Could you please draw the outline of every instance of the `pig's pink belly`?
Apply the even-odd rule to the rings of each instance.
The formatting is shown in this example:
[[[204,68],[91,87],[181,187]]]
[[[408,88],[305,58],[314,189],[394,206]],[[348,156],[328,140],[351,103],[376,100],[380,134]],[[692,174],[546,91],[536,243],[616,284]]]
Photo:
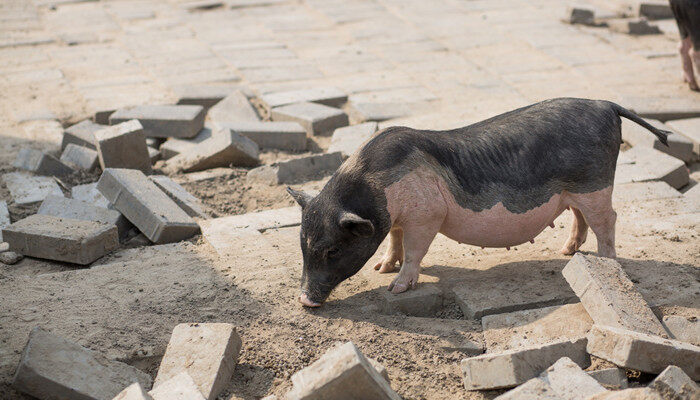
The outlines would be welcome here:
[[[517,245],[531,240],[546,228],[566,207],[561,195],[555,194],[548,202],[536,208],[523,213],[513,213],[509,211],[499,202],[490,209],[477,212],[460,207],[454,200],[448,203],[448,210],[445,221],[442,226],[440,232],[446,236],[461,243],[487,247],[504,247]]]

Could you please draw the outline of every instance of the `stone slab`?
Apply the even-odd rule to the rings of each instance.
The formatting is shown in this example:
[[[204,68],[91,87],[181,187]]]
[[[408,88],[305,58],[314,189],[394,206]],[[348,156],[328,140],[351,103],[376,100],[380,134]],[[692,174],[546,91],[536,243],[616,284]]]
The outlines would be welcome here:
[[[36,213],[42,215],[48,215],[61,218],[93,221],[109,225],[113,225],[117,227],[120,238],[124,238],[131,227],[131,224],[122,214],[115,210],[97,206],[85,201],[50,195],[43,202]]]
[[[533,378],[519,386],[495,398],[494,400],[530,400],[534,399],[541,400],[562,400],[552,388],[545,382],[541,379],[537,378]]]
[[[262,183],[270,185],[296,183],[317,179],[334,172],[339,168],[342,163],[342,156],[340,152],[316,154],[311,155],[278,162],[271,165],[266,165],[253,169],[249,171],[246,178],[248,182],[253,182]]]
[[[693,150],[696,156],[700,156],[700,116],[695,118],[680,119],[669,121],[667,121],[667,125],[673,129],[677,132],[688,138],[693,144]]]
[[[383,304],[382,308],[385,313],[392,314],[401,314],[419,317],[433,316],[443,307],[443,295],[442,291],[437,284],[429,283],[421,283],[414,289],[398,294],[394,294],[386,290],[381,290]]]
[[[102,125],[89,120],[84,120],[65,129],[61,145],[61,150],[65,149],[67,145],[71,143],[81,147],[85,147],[95,150],[96,146],[94,142],[94,133],[106,127],[106,125]]]
[[[336,129],[333,134],[328,152],[340,152],[342,153],[344,160],[361,148],[361,146],[372,137],[377,130],[378,125],[377,122],[368,122]]]
[[[174,242],[186,239],[197,233],[200,229],[197,225],[183,210],[140,171],[124,169],[106,169],[98,182],[97,187],[107,200],[145,235],[150,240],[158,244]]]
[[[391,388],[386,380],[378,373],[367,359],[351,341],[330,350],[309,366],[295,373],[291,379],[294,387],[287,395],[288,400],[316,400],[336,398],[350,399],[354,398],[371,399],[393,399],[397,400],[401,399]]]
[[[672,128],[657,120],[649,119],[645,120],[659,129],[672,132],[667,138],[668,146],[661,143],[658,138],[645,128],[638,124],[624,118],[623,117],[621,127],[622,139],[626,142],[633,146],[638,146],[652,148],[679,159],[685,162],[689,162],[697,158],[697,155],[693,153],[693,142],[681,134],[673,132]]]
[[[615,390],[626,389],[628,385],[627,377],[624,369],[612,367],[614,368],[608,368],[592,371],[587,371],[588,375],[592,377],[602,385],[608,389]]]
[[[227,237],[229,233],[241,229],[249,229],[260,232],[263,232],[270,229],[275,229],[300,225],[301,221],[301,211],[298,206],[267,210],[237,215],[223,217],[199,221],[202,233],[207,241],[215,247],[218,242],[227,243],[229,241]]]
[[[258,164],[259,148],[257,144],[250,139],[232,131],[228,130],[224,130],[190,148],[187,152],[179,154],[167,160],[165,165],[164,170],[168,172],[194,172],[219,167],[239,166],[246,167],[254,166]]]
[[[268,110],[277,107],[295,103],[306,102],[316,103],[338,108],[347,102],[348,97],[346,93],[335,87],[317,87],[314,88],[276,92],[264,94],[261,98],[262,103]]]
[[[151,396],[147,393],[139,383],[135,382],[126,388],[115,397],[111,400],[153,400]]]
[[[700,118],[700,107],[694,99],[689,102],[681,99],[679,105],[674,102],[668,102],[667,99],[660,101],[656,100],[652,102],[643,98],[640,105],[625,106],[642,117],[659,120],[665,123],[671,120],[678,120],[685,119]],[[633,98],[632,103],[636,102]]]
[[[577,253],[572,258],[562,270],[562,274],[578,297],[593,321],[597,324],[622,328],[659,336],[667,337],[667,333],[640,293],[616,260]]]
[[[28,256],[85,265],[90,263],[119,247],[118,231],[115,225],[91,221],[63,218],[47,215],[34,214],[3,229],[3,239],[11,245],[9,250]]]
[[[70,143],[65,148],[61,156],[60,161],[66,165],[76,170],[82,170],[93,171],[99,164],[98,152],[87,147],[83,147]]]
[[[237,85],[187,85],[183,86],[179,86],[173,89],[178,99],[176,104],[189,105],[201,105],[206,111],[217,103],[236,90],[240,90],[249,98],[254,96],[253,92],[244,87]]]
[[[657,181],[640,182],[615,185],[613,193],[613,203],[626,204],[634,202],[641,202],[682,197],[684,195],[665,182]]]
[[[177,155],[188,151],[193,148],[196,144],[200,143],[210,138],[215,133],[211,128],[205,127],[194,137],[190,139],[168,138],[159,148],[161,153],[161,157],[163,160],[167,160]]]
[[[565,340],[573,341],[585,338],[593,322],[581,303],[570,304],[484,316],[481,319],[484,337],[488,351],[492,353],[535,346]]]
[[[604,326],[594,325],[589,333],[587,350],[590,354],[609,361],[619,366],[650,373],[661,373],[668,365],[675,365],[680,368],[694,380],[700,380],[700,347],[687,343],[623,329]]]
[[[681,369],[675,366],[670,365],[649,384],[649,387],[660,394],[666,399],[683,400],[696,400],[700,398],[700,387]]]
[[[664,316],[662,323],[674,339],[690,343],[700,347],[700,319],[696,316],[689,317],[677,315],[670,315],[668,316]]]
[[[618,391],[611,391],[595,395],[587,400],[665,400],[655,391],[649,388],[632,388]]]
[[[149,395],[152,396],[153,400],[204,400],[206,399],[199,390],[198,386],[192,377],[188,373],[183,371],[162,384],[154,385],[154,389],[149,392]]]
[[[466,390],[481,390],[514,387],[538,376],[547,368],[563,357],[568,357],[582,368],[586,367],[591,363],[586,350],[586,338],[575,341],[568,341],[556,342],[524,349],[520,349],[497,353],[490,353],[462,360],[461,367]]]
[[[194,381],[201,392],[207,400],[213,400],[225,388],[232,376],[242,344],[241,340],[233,325],[226,323],[187,323],[177,325],[174,329],[159,368],[154,384],[155,389],[167,381],[183,372],[187,373]]]
[[[55,157],[41,151],[29,148],[21,148],[13,164],[14,167],[33,172],[39,175],[54,176],[59,177],[72,174],[76,170],[65,164]]]
[[[664,19],[669,19],[674,18],[673,13],[670,6],[668,2],[664,1],[644,1],[639,4],[638,14],[651,20]]]
[[[216,125],[218,128],[229,129],[254,141],[260,148],[267,149],[276,149],[294,151],[302,151],[307,149],[307,135],[306,131],[301,125],[296,122],[262,122],[242,121],[240,122],[229,122]]]
[[[168,177],[163,175],[152,175],[149,178],[174,201],[182,209],[191,217],[203,218],[207,218],[204,208],[199,199],[192,195],[183,187]]]
[[[271,119],[274,121],[291,121],[299,123],[303,127],[304,127],[309,135],[329,135],[336,129],[340,127],[347,126],[349,122],[347,114],[342,110],[320,104],[305,102],[301,102],[273,108],[271,111]]]
[[[140,170],[148,175],[151,171],[151,164],[143,128],[140,122],[134,119],[111,126],[94,133],[100,165],[103,170],[107,168],[123,168]]]
[[[151,380],[149,375],[129,365],[110,360],[99,354],[37,327],[30,332],[28,341],[23,351],[21,360],[13,379],[13,387],[22,392],[41,399],[84,399],[111,400],[125,388],[134,382],[150,388]]]
[[[360,122],[374,121],[379,122],[411,115],[411,110],[408,105],[399,103],[365,103],[351,102],[349,106],[349,114],[355,119]]]
[[[43,201],[49,195],[63,196],[63,193],[54,179],[49,177],[34,176],[28,173],[22,172],[6,173],[2,176],[15,204],[24,205],[34,204]]]
[[[226,123],[231,123],[249,121],[256,122],[261,120],[258,114],[245,95],[240,91],[235,91],[210,108],[207,114],[207,119],[216,124],[220,125]]]
[[[108,208],[112,208],[109,202],[97,189],[97,182],[93,183],[74,186],[71,190],[71,198],[89,203],[97,207]]]
[[[203,128],[205,113],[202,106],[194,105],[144,105],[119,109],[109,116],[110,125],[114,125],[134,119],[140,120],[145,136],[166,138],[169,137],[190,138],[195,136]]]
[[[625,155],[624,160],[630,161],[617,165],[615,177],[615,185],[633,182],[662,181],[677,189],[687,184],[689,180],[689,174],[684,162],[652,148],[641,147],[637,146],[623,153]]]
[[[563,357],[543,372],[540,378],[547,383],[562,400],[585,400],[594,395],[607,391],[600,383],[581,369],[577,364],[567,357]]]

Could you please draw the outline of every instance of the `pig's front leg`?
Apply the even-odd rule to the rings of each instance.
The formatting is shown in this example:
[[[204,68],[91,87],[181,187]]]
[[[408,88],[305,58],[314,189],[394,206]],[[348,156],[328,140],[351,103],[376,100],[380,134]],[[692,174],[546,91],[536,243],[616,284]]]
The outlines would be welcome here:
[[[403,264],[404,259],[403,236],[403,230],[399,227],[392,227],[388,236],[388,246],[381,262],[377,263],[374,268],[374,269],[379,271],[379,273],[389,273],[396,270],[396,264],[398,261],[399,267]]]
[[[403,236],[404,252],[405,258],[400,271],[398,275],[389,286],[389,290],[395,294],[403,292],[410,288],[414,288],[418,282],[420,271],[420,263],[427,252],[429,247],[439,230],[442,223],[441,218],[437,221],[432,221],[425,224],[417,225],[403,225]]]

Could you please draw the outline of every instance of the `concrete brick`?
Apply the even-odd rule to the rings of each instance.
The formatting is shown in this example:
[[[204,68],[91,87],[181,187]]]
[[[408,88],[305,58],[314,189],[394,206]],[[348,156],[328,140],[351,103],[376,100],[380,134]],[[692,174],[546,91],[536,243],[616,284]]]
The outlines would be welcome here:
[[[347,126],[349,122],[347,114],[341,110],[320,104],[305,102],[272,108],[271,119],[274,121],[290,121],[297,122],[304,127],[309,135],[329,135],[337,128]]]
[[[149,157],[151,164],[153,164],[157,161],[161,159],[161,154],[159,150],[149,146],[147,149]]]
[[[381,291],[383,302],[383,312],[391,314],[399,313],[401,314],[422,317],[435,315],[442,307],[443,303],[443,293],[437,284],[427,283],[422,283],[414,289],[398,294],[394,294],[385,289]]]
[[[567,357],[563,357],[543,372],[540,378],[548,384],[561,399],[566,400],[585,400],[591,396],[607,391],[604,387],[580,368],[577,364]]]
[[[186,372],[181,372],[167,381],[159,385],[155,385],[154,389],[149,392],[149,395],[155,400],[205,400],[206,398],[202,394],[193,378]]]
[[[65,129],[61,145],[61,150],[64,150],[68,144],[74,144],[78,146],[85,147],[95,150],[96,146],[94,142],[94,133],[106,127],[106,125],[99,124],[89,120],[84,120]]]
[[[247,175],[248,182],[254,182],[263,183],[271,185],[303,182],[319,178],[332,173],[342,164],[342,156],[340,152],[330,153],[316,154],[279,162],[269,165],[262,166],[249,171]]]
[[[273,108],[290,104],[304,102],[310,102],[338,108],[347,102],[348,97],[346,93],[335,87],[317,87],[314,88],[276,92],[264,94],[261,98],[262,104],[269,110]]]
[[[398,103],[365,103],[351,102],[348,108],[351,116],[359,122],[375,121],[378,122],[408,116],[412,113],[409,105]]]
[[[562,271],[562,274],[578,297],[593,321],[598,324],[628,329],[640,332],[666,337],[667,333],[632,282],[616,260],[576,253]]]
[[[637,146],[623,153],[625,156],[622,164],[618,163],[615,179],[615,185],[633,182],[662,181],[677,189],[687,184],[689,180],[689,175],[688,170],[683,161],[670,156],[652,148],[646,148]],[[626,160],[630,160],[629,164]]]
[[[185,153],[181,153],[167,160],[163,169],[169,173],[181,171],[186,172],[195,172],[218,167],[239,166],[244,166],[248,167],[258,165],[259,148],[257,144],[248,138],[229,130],[224,130],[201,142],[194,146]]]
[[[213,123],[220,125],[226,123],[249,121],[256,122],[261,120],[258,114],[245,95],[240,91],[235,91],[211,107],[207,113],[207,119]]]
[[[680,134],[676,133],[670,134],[667,139],[668,146],[661,143],[659,139],[645,128],[633,122],[623,118],[621,126],[622,139],[626,142],[633,146],[638,146],[652,148],[662,152],[686,162],[694,160],[696,156],[693,152],[693,144],[691,140]],[[673,132],[672,128],[657,120],[647,119],[647,122],[660,129]]]
[[[196,105],[144,105],[140,106],[119,109],[109,116],[110,125],[114,125],[134,119],[138,119],[141,124],[145,135],[151,137],[158,137],[165,138],[169,137],[190,138],[195,136],[203,127],[205,115],[203,107]]]
[[[30,332],[28,341],[22,353],[22,358],[14,376],[12,385],[19,391],[41,399],[88,399],[111,400],[126,387],[135,382],[147,387],[152,383],[149,375],[129,365],[110,360],[99,354],[37,327]]]
[[[63,196],[63,193],[54,179],[49,177],[34,176],[28,173],[22,172],[6,173],[2,177],[12,197],[15,204],[23,205],[34,204],[43,201],[49,195]]]
[[[160,147],[161,157],[163,160],[167,160],[177,155],[188,151],[193,148],[197,144],[211,138],[214,132],[211,128],[205,127],[194,137],[190,139],[168,138]]]
[[[140,384],[136,382],[130,385],[117,395],[113,400],[153,400],[151,396],[146,392]]]
[[[372,358],[366,357],[369,362],[379,375],[387,381],[387,383],[390,383],[390,379],[388,373],[388,372],[384,366],[376,360]]]
[[[194,12],[215,9],[223,6],[224,4],[223,2],[215,0],[196,0],[194,1],[189,1],[180,5],[180,7],[190,12]]]
[[[694,99],[689,101],[683,101],[670,103],[666,102],[659,102],[656,100],[652,100],[640,99],[642,100],[633,99],[632,107],[626,106],[641,117],[659,120],[665,123],[672,120],[676,120],[700,118],[700,107]],[[668,124],[670,126],[675,128],[673,124]],[[672,25],[676,25],[671,22]]]
[[[351,341],[328,351],[319,359],[307,367],[295,373],[291,378],[294,388],[286,395],[289,400],[317,400],[336,398],[341,399],[401,399],[391,388],[386,380],[375,370],[367,359]]]
[[[177,87],[173,89],[178,99],[177,104],[186,105],[199,105],[205,108],[205,112],[210,108],[230,94],[237,90],[241,91],[249,98],[253,97],[254,93],[245,87],[238,85],[187,85]]]
[[[533,378],[519,386],[495,398],[494,400],[530,400],[534,399],[543,400],[562,400],[552,388],[545,382],[541,379],[537,378]]]
[[[613,194],[613,203],[626,204],[634,202],[641,202],[682,197],[683,195],[665,182],[657,181],[641,182],[616,185]]]
[[[229,129],[254,141],[260,148],[267,149],[276,149],[294,151],[302,151],[307,149],[307,134],[305,129],[299,124],[295,122],[255,122],[241,121],[239,122],[230,122],[217,125],[218,128]]]
[[[683,195],[684,198],[692,201],[694,200],[696,205],[697,203],[699,206],[696,207],[696,210],[700,205],[700,184],[695,184],[693,187],[686,191]]]
[[[681,369],[671,364],[649,384],[649,387],[660,394],[666,399],[683,400],[692,400],[700,398],[700,387]]]
[[[628,383],[626,374],[624,370],[619,368],[607,368],[602,370],[588,371],[587,373],[596,380],[602,385],[608,389],[615,390],[625,389],[628,387]]]
[[[1,229],[11,224],[10,216],[6,201],[2,200],[0,200],[0,243],[3,242],[2,237]]]
[[[367,122],[364,123],[336,129],[333,134],[328,152],[341,152],[344,159],[347,158],[355,152],[368,140],[372,137],[377,130],[378,125],[377,122]]]
[[[187,192],[186,189],[181,186],[168,177],[163,175],[153,175],[148,178],[152,181],[162,190],[182,209],[191,217],[207,218],[204,208],[199,199]]]
[[[566,341],[556,342],[524,349],[511,350],[506,352],[489,354],[463,359],[461,363],[465,388],[469,390],[480,390],[513,387],[537,376],[562,357],[568,357],[582,368],[586,367],[591,363],[586,350],[586,338],[575,341]]]
[[[71,174],[76,171],[53,156],[31,148],[22,148],[18,153],[17,157],[13,165],[14,167],[33,172],[39,175],[54,176],[58,176],[58,177]]]
[[[669,316],[664,316],[662,322],[663,324],[674,339],[690,343],[700,347],[700,319],[696,316],[688,317],[677,315],[671,315]]]
[[[175,242],[186,239],[197,233],[200,227],[172,200],[141,172],[137,170],[119,169],[106,169],[98,182],[97,187],[107,200],[144,234],[150,240],[158,244]]]
[[[664,1],[644,1],[639,4],[639,10],[638,14],[651,20],[664,19],[669,19],[674,17],[670,6],[668,2]]]
[[[71,190],[71,198],[83,201],[98,207],[107,208],[112,208],[109,202],[97,189],[97,182],[93,183],[74,186]]]
[[[199,389],[206,399],[211,400],[216,398],[229,382],[236,364],[242,343],[240,338],[233,325],[225,323],[186,323],[177,325],[174,329],[159,368],[154,384],[155,388],[166,384],[165,382],[183,372],[191,376]]]
[[[631,35],[639,35],[660,34],[662,33],[658,26],[650,23],[645,18],[638,18],[634,19],[628,19],[608,20],[607,23],[611,30]]]
[[[595,11],[593,8],[582,6],[571,6],[567,8],[567,17],[566,19],[568,23],[572,24],[595,25]]]
[[[681,134],[693,142],[693,150],[697,158],[700,156],[700,117],[698,118],[692,118],[672,120],[667,122],[667,125],[677,132]]]
[[[97,206],[87,202],[75,199],[70,199],[63,197],[49,195],[42,203],[37,213],[41,215],[48,215],[61,218],[93,221],[110,225],[116,225],[120,238],[124,238],[131,227],[131,223],[118,211]]]
[[[595,395],[587,400],[664,400],[658,393],[648,388],[632,388],[619,391],[611,391]]]
[[[609,361],[619,366],[650,373],[660,373],[669,365],[675,365],[682,369],[694,380],[700,380],[700,347],[687,343],[623,329],[604,326],[594,325],[589,333],[587,350],[590,354]]]
[[[61,156],[60,161],[71,168],[78,170],[84,170],[93,171],[99,164],[98,153],[94,150],[69,143],[65,148]]]
[[[107,168],[124,168],[140,170],[147,174],[151,172],[151,166],[143,129],[139,121],[135,120],[129,120],[129,121],[105,128],[95,133],[95,138],[100,165],[103,170]]]
[[[3,239],[10,244],[10,250],[28,256],[85,265],[90,263],[119,247],[118,231],[115,225],[91,221],[63,218],[47,215],[34,214],[3,229]]]
[[[492,353],[497,352],[528,347],[566,340],[574,341],[585,338],[593,322],[581,303],[570,304],[484,316],[481,319],[484,337],[488,351]]]

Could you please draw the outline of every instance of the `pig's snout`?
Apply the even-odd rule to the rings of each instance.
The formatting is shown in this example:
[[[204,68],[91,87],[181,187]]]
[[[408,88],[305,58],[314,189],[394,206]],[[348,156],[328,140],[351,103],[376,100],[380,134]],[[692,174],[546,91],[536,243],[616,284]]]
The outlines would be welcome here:
[[[311,300],[306,293],[302,292],[299,297],[298,299],[301,304],[306,307],[313,307],[311,308],[320,307],[322,303],[318,303]]]

